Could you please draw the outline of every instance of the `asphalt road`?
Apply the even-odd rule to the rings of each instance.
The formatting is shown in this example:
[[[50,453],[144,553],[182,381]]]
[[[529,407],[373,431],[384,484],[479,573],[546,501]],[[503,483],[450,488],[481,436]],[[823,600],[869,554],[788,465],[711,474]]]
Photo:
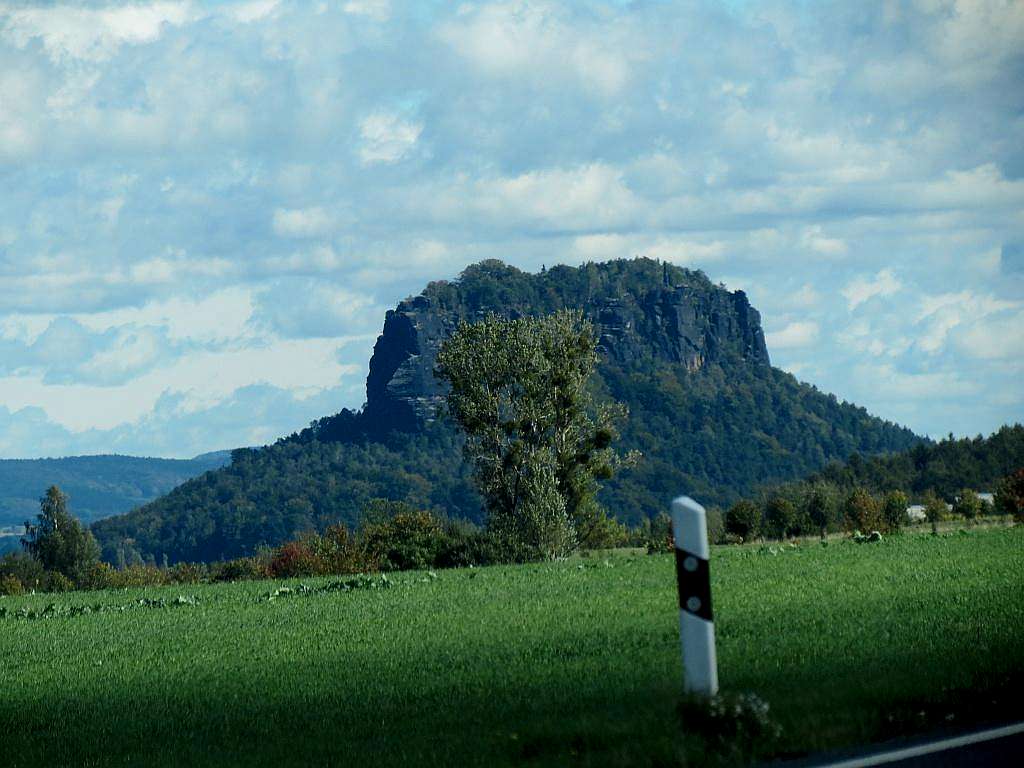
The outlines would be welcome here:
[[[919,743],[894,749],[876,751],[837,760],[804,763],[810,768],[868,768],[872,766],[885,766],[889,768],[993,768],[1021,768],[1024,764],[1024,722],[1013,725],[976,732],[957,737]]]

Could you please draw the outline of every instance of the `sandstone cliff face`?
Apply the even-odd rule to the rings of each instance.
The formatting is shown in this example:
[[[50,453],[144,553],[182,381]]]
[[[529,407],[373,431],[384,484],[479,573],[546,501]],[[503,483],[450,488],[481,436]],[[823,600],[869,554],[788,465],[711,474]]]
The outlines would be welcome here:
[[[595,325],[600,349],[609,363],[626,367],[650,357],[681,365],[692,372],[727,356],[740,357],[749,365],[770,366],[759,314],[741,291],[732,292],[710,285],[666,285],[667,278],[608,298],[562,297],[561,305],[581,308]],[[445,387],[433,374],[437,353],[442,342],[464,320],[473,320],[491,311],[508,316],[534,312],[528,307],[493,306],[461,311],[443,307],[429,289],[419,296],[404,301],[386,315],[383,331],[375,344],[367,381],[367,404],[363,414],[371,431],[410,431],[435,418],[445,396]],[[544,274],[531,277],[543,281]]]

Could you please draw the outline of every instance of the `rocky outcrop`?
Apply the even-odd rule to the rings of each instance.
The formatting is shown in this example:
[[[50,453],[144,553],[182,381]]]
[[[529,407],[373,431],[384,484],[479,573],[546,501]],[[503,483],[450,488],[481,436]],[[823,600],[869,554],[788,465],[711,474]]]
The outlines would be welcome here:
[[[445,387],[433,374],[440,343],[464,320],[472,320],[490,311],[508,316],[539,313],[563,306],[581,308],[596,326],[600,349],[609,361],[627,367],[651,357],[683,366],[694,372],[708,364],[729,357],[757,366],[770,365],[759,315],[742,291],[731,292],[711,284],[701,275],[676,269],[672,274],[667,268],[653,280],[650,268],[621,291],[566,290],[565,268],[554,277],[555,270],[532,276],[507,268],[517,281],[532,281],[537,294],[548,298],[543,307],[529,306],[529,301],[500,306],[476,300],[459,301],[460,291],[470,293],[473,289],[458,282],[434,284],[419,296],[405,300],[387,313],[382,333],[376,342],[367,380],[367,403],[362,415],[370,432],[410,431],[435,418],[445,396]],[[671,274],[698,275],[699,279],[686,279],[682,285],[671,284]],[[587,265],[587,269],[598,274],[608,265]],[[623,262],[613,262],[614,267],[621,273]],[[558,286],[545,284],[557,280]]]

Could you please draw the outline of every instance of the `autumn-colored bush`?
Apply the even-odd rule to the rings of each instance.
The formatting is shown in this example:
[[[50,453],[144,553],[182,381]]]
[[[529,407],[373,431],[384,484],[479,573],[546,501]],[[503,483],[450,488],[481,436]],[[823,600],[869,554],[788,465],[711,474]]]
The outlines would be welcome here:
[[[194,563],[182,562],[174,565],[167,572],[167,578],[170,583],[183,584],[198,583],[209,579],[209,570],[205,564],[201,563]]]
[[[325,571],[323,562],[307,541],[293,541],[285,544],[275,550],[268,566],[270,576],[274,578],[288,578],[306,576],[322,575]]]
[[[100,561],[93,564],[86,570],[78,584],[80,588],[88,590],[100,590],[110,588],[114,586],[114,580],[117,573],[115,569],[108,563]]]
[[[341,575],[374,571],[378,569],[376,561],[368,555],[365,549],[342,523],[326,528],[323,535],[308,537],[305,541],[319,560],[321,571],[326,574]]]
[[[0,575],[0,595],[18,595],[23,594],[24,588],[20,580],[12,574]]]

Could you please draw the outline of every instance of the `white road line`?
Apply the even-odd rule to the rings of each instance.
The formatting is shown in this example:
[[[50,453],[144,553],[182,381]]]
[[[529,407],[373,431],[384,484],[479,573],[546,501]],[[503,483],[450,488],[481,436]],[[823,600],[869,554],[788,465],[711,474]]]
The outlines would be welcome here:
[[[866,768],[930,754],[1014,735],[1024,733],[1024,722],[1012,725],[988,730],[967,735],[879,754],[870,755],[818,766],[815,768]]]

